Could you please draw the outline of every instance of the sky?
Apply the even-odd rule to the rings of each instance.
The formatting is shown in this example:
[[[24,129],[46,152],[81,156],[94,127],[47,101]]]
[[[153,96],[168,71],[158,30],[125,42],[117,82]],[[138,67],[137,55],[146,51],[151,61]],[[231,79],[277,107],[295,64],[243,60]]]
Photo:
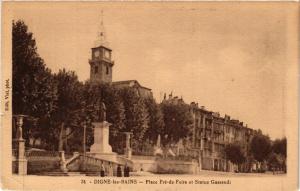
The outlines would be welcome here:
[[[55,72],[62,68],[75,71],[82,82],[89,78],[89,65],[88,60],[91,56],[91,49],[96,41],[100,26],[101,14],[103,9],[103,19],[107,40],[111,49],[114,62],[113,73],[113,81],[126,80],[137,80],[144,86],[151,88],[157,101],[160,101],[165,93],[181,97],[188,103],[194,101],[210,110],[218,112],[222,115],[226,114],[247,124],[251,128],[261,130],[273,139],[285,136],[286,85],[287,57],[287,24],[286,20],[287,11],[273,4],[263,5],[254,3],[250,5],[245,3],[158,3],[136,3],[132,2],[104,3],[88,3],[26,3],[21,3],[12,10],[14,20],[21,19],[27,24],[37,43],[38,52],[50,69]]]

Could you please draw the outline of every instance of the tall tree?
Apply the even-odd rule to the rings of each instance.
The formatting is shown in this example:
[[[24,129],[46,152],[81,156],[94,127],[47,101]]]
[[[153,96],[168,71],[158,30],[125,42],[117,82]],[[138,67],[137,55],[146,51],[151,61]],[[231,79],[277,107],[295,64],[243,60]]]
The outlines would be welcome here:
[[[282,163],[283,163],[281,158],[280,155],[273,152],[271,153],[270,153],[267,159],[269,166],[274,167],[278,167],[282,165]]]
[[[149,97],[145,99],[145,101],[146,107],[149,114],[149,127],[146,132],[145,135],[146,137],[150,139],[150,141],[154,142],[157,140],[158,136],[158,135],[162,135],[164,127],[164,120],[162,111],[160,107],[161,106],[157,104],[153,97]]]
[[[13,75],[13,114],[24,114],[39,118],[44,117],[48,117],[55,107],[56,95],[56,91],[51,72],[45,65],[43,59],[38,55],[37,50],[36,43],[32,33],[28,31],[28,28],[23,21],[13,22],[12,37],[12,53]]]
[[[281,138],[283,139],[277,139],[273,142],[272,147],[273,152],[277,154],[280,154],[285,157],[287,156],[287,139],[285,138]]]
[[[268,162],[272,165],[276,167],[280,166],[282,169],[283,170],[286,172],[286,166],[287,148],[287,140],[285,137],[281,139],[277,139],[273,142],[272,147],[272,152],[269,158],[269,160]]]
[[[232,163],[237,164],[243,164],[241,163],[245,162],[246,158],[245,154],[242,149],[241,145],[238,143],[231,143],[227,145],[226,144],[225,150],[226,158],[232,162]]]
[[[149,115],[146,108],[143,98],[138,95],[136,91],[132,88],[124,88],[120,90],[120,95],[123,101],[125,112],[125,129],[123,130],[133,132],[133,143],[134,145],[138,145],[138,143],[142,142],[143,139],[146,131],[147,131],[149,122]]]
[[[175,104],[171,102],[164,102],[160,104],[163,112],[165,126],[164,131],[163,142],[164,144],[173,142],[177,143],[180,139],[185,138],[191,133],[191,130],[190,125],[192,125],[193,121],[192,116],[189,110],[189,106],[187,104],[181,103]]]
[[[255,135],[254,136],[250,144],[250,150],[254,157],[257,161],[262,162],[267,159],[268,156],[271,151],[271,144],[270,139],[269,137],[259,133]]]
[[[36,42],[32,33],[28,31],[27,25],[23,21],[19,20],[12,23],[12,74],[13,80],[12,87],[13,91],[12,98],[12,108],[13,114],[24,114],[37,119],[36,123],[26,122],[26,126],[23,130],[25,139],[27,140],[26,144],[28,144],[28,137],[35,138],[39,137],[46,142],[46,137],[43,136],[48,129],[49,119],[52,112],[56,109],[57,91],[51,71],[46,67],[44,62],[37,52]]]
[[[57,107],[51,116],[53,124],[52,123],[53,130],[57,136],[59,145],[58,146],[58,150],[63,150],[63,144],[65,140],[70,135],[66,135],[66,128],[70,129],[70,134],[79,129],[82,125],[81,123],[83,119],[83,113],[81,100],[82,84],[78,81],[78,77],[74,72],[63,69],[58,71],[58,73],[54,75],[55,82],[56,82],[58,98],[57,103]]]

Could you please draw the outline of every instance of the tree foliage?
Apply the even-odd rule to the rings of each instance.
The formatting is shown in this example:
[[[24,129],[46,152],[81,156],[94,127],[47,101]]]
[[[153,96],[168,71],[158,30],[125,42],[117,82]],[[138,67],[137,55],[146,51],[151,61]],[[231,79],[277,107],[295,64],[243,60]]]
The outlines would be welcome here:
[[[38,55],[37,50],[36,43],[32,33],[28,31],[28,27],[24,23],[23,21],[13,22],[12,33],[12,44],[13,84],[13,92],[12,96],[13,108],[13,114],[24,114],[29,115],[35,117],[42,118],[49,117],[50,113],[55,109],[56,93],[56,88],[53,82],[51,71],[46,67],[42,58]]]
[[[282,165],[283,164],[283,160],[281,156],[280,155],[273,152],[271,153],[270,154],[267,159],[268,163],[271,167],[278,167]]]
[[[273,142],[272,147],[272,151],[277,154],[280,154],[285,157],[287,156],[287,139],[285,138],[281,138],[283,139],[277,139]]]
[[[240,144],[236,143],[231,143],[227,145],[226,144],[225,150],[226,158],[231,161],[231,162],[235,164],[239,164],[243,163],[246,159],[245,153],[244,153]]]
[[[28,28],[23,21],[20,20],[12,23],[12,76],[13,80],[12,87],[12,110],[13,114],[24,114],[40,120],[34,122],[27,119],[24,122],[23,134],[26,141],[27,146],[29,137],[40,138],[45,141],[47,135],[46,131],[48,126],[51,113],[56,109],[57,91],[51,71],[46,67],[44,62],[37,52],[36,42],[32,33],[28,31]]]
[[[70,134],[82,127],[82,121],[84,120],[84,116],[81,99],[82,85],[78,80],[77,75],[72,71],[67,71],[63,69],[56,74],[54,74],[54,80],[57,87],[57,106],[55,110],[51,116],[51,120],[53,129],[53,131],[58,139],[59,146],[58,150],[63,150],[64,141],[69,135],[66,134],[67,127],[70,131]]]
[[[134,89],[130,88],[122,88],[120,91],[120,95],[122,99],[124,105],[125,113],[125,129],[123,130],[134,133],[133,134],[133,144],[136,145],[143,140],[146,130],[147,132],[149,121],[149,115],[144,101],[142,97],[140,97]]]
[[[161,107],[163,114],[164,119],[165,127],[163,131],[164,136],[163,137],[163,144],[172,143],[176,143],[181,139],[186,137],[191,133],[191,129],[190,126],[193,122],[192,116],[187,105],[183,103],[177,104],[166,102],[161,102]]]
[[[148,123],[149,128],[147,129],[146,136],[151,142],[156,143],[158,136],[158,135],[162,135],[165,126],[164,121],[163,114],[160,107],[152,97],[149,97],[145,99],[145,102],[146,106],[149,116],[149,125]]]
[[[271,150],[271,142],[269,137],[259,133],[253,137],[251,142],[250,145],[250,150],[253,156],[257,161],[262,162],[267,159],[268,156]]]

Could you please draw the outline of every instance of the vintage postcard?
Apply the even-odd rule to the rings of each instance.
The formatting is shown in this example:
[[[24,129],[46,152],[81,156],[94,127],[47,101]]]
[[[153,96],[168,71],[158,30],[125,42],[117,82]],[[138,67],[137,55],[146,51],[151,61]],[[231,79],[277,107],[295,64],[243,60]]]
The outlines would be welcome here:
[[[296,190],[298,183],[298,102],[299,5],[295,2],[98,2],[7,2],[2,3],[1,94],[1,188],[12,190],[273,190]]]

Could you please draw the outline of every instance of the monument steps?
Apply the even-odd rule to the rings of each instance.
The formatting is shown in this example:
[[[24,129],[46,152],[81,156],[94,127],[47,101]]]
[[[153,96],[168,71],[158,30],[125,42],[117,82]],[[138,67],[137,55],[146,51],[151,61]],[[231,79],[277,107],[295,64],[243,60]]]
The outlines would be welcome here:
[[[68,176],[68,173],[66,172],[56,171],[52,171],[54,172],[42,172],[37,174],[37,175],[50,176]]]
[[[40,175],[55,176],[100,176],[100,170],[103,167],[107,169],[117,169],[118,166],[133,168],[133,162],[134,161],[130,160],[131,156],[131,150],[129,145],[130,139],[130,133],[126,133],[126,145],[127,151],[130,151],[130,155],[126,153],[126,156],[120,156],[116,153],[112,152],[112,148],[109,144],[109,126],[112,125],[105,120],[102,115],[100,122],[94,122],[94,144],[90,148],[90,152],[86,152],[83,154],[78,152],[74,152],[72,157],[65,159],[64,151],[59,152],[60,159],[59,164],[60,169],[61,170],[57,169],[50,171],[49,170],[43,173],[40,173]],[[86,171],[80,172],[83,168]]]
[[[85,175],[88,176],[100,176],[100,172],[85,172]]]
[[[100,176],[100,172],[64,172],[58,171],[54,171],[52,172],[45,172],[37,174],[37,175],[48,176]]]

